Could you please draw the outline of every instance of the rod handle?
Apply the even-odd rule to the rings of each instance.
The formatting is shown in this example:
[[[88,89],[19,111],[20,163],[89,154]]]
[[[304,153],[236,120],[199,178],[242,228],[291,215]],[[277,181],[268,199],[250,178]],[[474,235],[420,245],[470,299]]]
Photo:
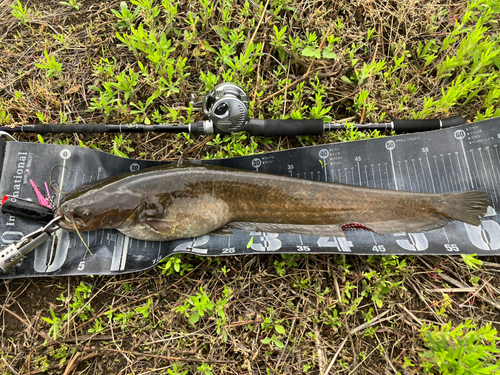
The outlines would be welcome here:
[[[241,130],[249,132],[251,135],[268,137],[277,136],[287,136],[310,135],[319,135],[323,134],[324,128],[323,120],[319,119],[305,119],[301,120],[285,119],[250,119],[247,123]]]

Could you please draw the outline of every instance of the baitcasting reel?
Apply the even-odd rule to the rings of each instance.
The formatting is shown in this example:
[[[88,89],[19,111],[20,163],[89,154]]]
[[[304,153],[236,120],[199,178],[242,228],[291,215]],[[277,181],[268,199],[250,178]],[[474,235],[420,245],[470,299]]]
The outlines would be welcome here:
[[[248,98],[245,92],[238,86],[232,83],[223,83],[218,85],[206,95],[202,102],[196,103],[192,103],[194,107],[201,107],[207,119],[211,121],[214,127],[224,133],[238,132],[243,130],[249,120],[248,111]]]
[[[221,83],[208,93],[201,102],[191,102],[193,107],[202,109],[207,120],[189,124],[189,132],[195,134],[228,134],[236,132],[246,131],[253,135],[264,136],[310,135],[319,135],[323,133],[324,129],[324,125],[322,120],[295,120],[291,119],[283,120],[275,120],[249,119],[248,110],[248,97],[242,88],[232,83]]]

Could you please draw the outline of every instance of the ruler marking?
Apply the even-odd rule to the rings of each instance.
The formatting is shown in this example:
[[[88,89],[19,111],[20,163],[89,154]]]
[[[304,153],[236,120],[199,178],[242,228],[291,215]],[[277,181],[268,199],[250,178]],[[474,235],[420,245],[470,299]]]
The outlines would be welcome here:
[[[388,189],[390,189],[390,183],[388,170],[387,163],[384,163],[386,171],[386,175],[388,184]]]
[[[485,164],[483,155],[482,154],[482,149],[478,149],[481,159],[481,160],[483,167],[484,174],[486,181],[487,184],[494,188],[493,182],[490,183],[490,180],[488,172],[487,172]]]
[[[494,181],[491,178],[491,184],[490,181],[489,174],[488,174],[484,160],[481,150],[480,148],[479,150],[480,154],[482,163],[483,165],[483,169],[485,174],[486,180],[488,184],[492,188],[494,193],[495,199],[496,201],[497,194]]]
[[[383,183],[381,170],[381,166],[379,163],[378,165],[380,180],[381,187],[383,188]]]
[[[398,187],[396,175],[395,170],[394,162],[392,152],[392,150],[390,150],[390,156],[392,168],[393,176],[394,178],[395,190],[399,190]]]
[[[480,148],[478,148],[479,155],[483,166],[484,175],[481,171],[481,174],[484,176],[483,181],[485,184],[485,188],[487,188],[490,184],[489,180],[488,175],[485,168],[484,159],[482,155],[482,149]]]
[[[61,195],[61,191],[63,190],[64,177],[66,168],[66,159],[63,159],[62,170],[62,172],[59,186],[58,197],[57,205],[60,206]]]
[[[422,160],[423,159],[419,158],[420,166],[421,166],[422,174],[424,180],[424,184],[425,186],[424,191],[427,192],[431,189],[428,188],[427,181],[425,176],[425,172],[423,167]]]
[[[500,165],[500,156],[498,151],[498,147],[495,147],[496,152],[497,156],[497,159]]]
[[[457,180],[453,166],[452,158],[451,157],[451,153],[448,153],[448,155],[450,163],[452,173],[453,181],[454,186],[453,191],[458,190],[459,190],[458,187]]]
[[[156,262],[159,262],[161,254],[162,244],[162,242],[159,242],[159,244],[157,256]],[[229,242],[230,240],[230,236],[228,236],[229,238]]]
[[[495,168],[493,164],[490,151],[490,147],[488,146],[487,145],[486,150],[487,150],[490,163],[492,172],[493,172],[494,182],[492,178],[492,182],[495,193],[495,200],[498,204],[498,193],[497,193],[495,185],[499,184],[498,183],[498,179],[497,176],[495,172]]]
[[[433,157],[435,164],[438,175],[438,179],[441,191],[442,192],[444,192],[443,186],[442,184],[441,177],[437,162],[437,158],[436,155],[433,155]]]
[[[375,176],[374,165],[372,164],[371,163],[372,175],[374,183],[374,187],[376,188],[376,180]]]
[[[474,189],[474,185],[473,180],[466,153],[464,144],[462,139],[460,139],[462,149],[468,173],[470,179],[471,189]]]
[[[466,189],[465,177],[464,177],[462,168],[460,163],[460,159],[459,158],[458,153],[454,154],[456,155],[459,168],[462,180],[463,186],[460,183],[461,187],[461,191],[465,191]]]
[[[124,270],[125,268],[126,259],[127,259],[129,245],[130,237],[126,236],[125,236],[123,244],[123,250],[120,265],[120,270]]]
[[[447,243],[450,243],[450,241],[445,230],[445,227],[442,228],[444,234],[446,238]]]
[[[489,182],[489,181],[487,177],[483,172],[483,171],[476,167],[477,171],[478,169],[478,174],[479,174],[483,183],[485,190],[488,188]],[[478,153],[479,151],[480,156],[482,156],[481,149],[482,148],[478,148]]]
[[[477,165],[474,154],[474,150],[472,149],[470,150],[474,165],[476,169],[478,184],[478,189],[480,186],[482,181],[483,185],[484,186],[485,186],[484,181],[485,180],[481,181],[481,176],[478,168]]]
[[[359,186],[362,186],[361,180],[360,165],[359,161],[357,161],[358,172],[359,180]]]
[[[398,164],[400,172],[401,180],[403,181],[402,186],[405,191],[406,189],[406,185],[404,184],[404,180],[401,167],[401,162],[399,161],[398,160]]]
[[[418,177],[418,175],[416,169],[415,160],[413,159],[411,159],[412,162],[415,175],[417,184],[417,187],[418,191],[421,191],[420,183]]]
[[[447,171],[444,159],[444,155],[442,154],[440,154],[440,155],[442,159],[445,175],[447,184],[448,192],[450,192],[452,191],[449,179],[447,172]]]
[[[407,172],[410,188],[411,191],[414,191],[413,188],[411,180],[411,178],[408,166],[407,160],[405,160],[405,164],[406,166]]]
[[[500,157],[498,151],[498,147],[495,146],[497,146],[495,143],[494,147],[496,152],[497,158],[497,159],[500,165]],[[497,174],[499,177],[500,179],[500,172],[497,166]]]
[[[427,162],[428,168],[429,168],[429,172],[431,180],[432,187],[433,189],[433,193],[436,193],[435,185],[434,184],[434,180],[432,174],[432,172],[430,164],[428,157],[428,153],[426,152],[425,154]]]
[[[491,167],[492,167],[493,175],[495,177],[495,181],[498,185],[498,178],[494,168],[493,163],[491,156],[490,147],[488,147],[490,146],[486,147],[488,154],[489,159]]]

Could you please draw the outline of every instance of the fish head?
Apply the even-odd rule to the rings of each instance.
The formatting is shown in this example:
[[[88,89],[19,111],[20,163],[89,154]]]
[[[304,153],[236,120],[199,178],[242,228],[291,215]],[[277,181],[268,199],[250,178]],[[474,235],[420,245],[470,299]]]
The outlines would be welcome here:
[[[141,194],[135,193],[128,191],[91,191],[75,196],[69,196],[63,200],[57,210],[56,215],[61,217],[57,224],[63,229],[72,231],[76,228],[81,231],[91,231],[101,229],[115,229],[128,222],[132,221],[144,207],[144,200]]]

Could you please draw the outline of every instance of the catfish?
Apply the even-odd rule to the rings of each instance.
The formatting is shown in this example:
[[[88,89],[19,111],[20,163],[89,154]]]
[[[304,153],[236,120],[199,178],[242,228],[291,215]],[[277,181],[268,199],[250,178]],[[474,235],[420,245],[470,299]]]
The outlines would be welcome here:
[[[198,164],[184,164],[183,166],[165,165],[113,176],[84,185],[69,193],[63,199],[55,214],[62,216],[57,225],[68,231],[92,231],[100,229],[115,229],[128,236],[139,240],[164,241],[195,237],[216,232],[224,227],[248,231],[339,237],[345,235],[344,230],[363,229],[379,233],[420,232],[440,228],[452,220],[457,220],[476,226],[480,224],[480,217],[486,214],[489,201],[488,195],[482,191],[437,194],[379,189],[308,180],[291,177]]]

